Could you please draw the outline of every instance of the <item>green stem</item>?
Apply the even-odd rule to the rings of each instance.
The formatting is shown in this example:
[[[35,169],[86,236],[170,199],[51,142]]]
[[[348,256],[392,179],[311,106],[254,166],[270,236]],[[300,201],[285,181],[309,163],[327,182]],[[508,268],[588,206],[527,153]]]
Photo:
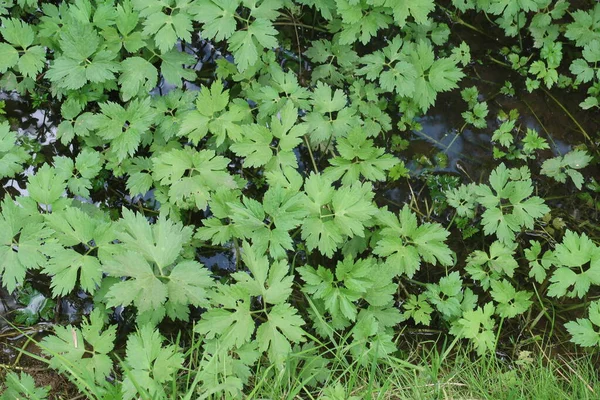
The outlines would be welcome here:
[[[527,101],[523,100],[523,102],[534,116],[548,137],[550,141],[561,156],[559,147],[556,144],[549,132],[541,121],[538,116],[530,105]]]
[[[545,93],[547,95],[561,108],[574,123],[579,129],[587,140],[593,145],[593,142],[590,136],[574,117],[559,100],[554,97],[549,91],[543,88],[541,88]]]
[[[306,135],[303,136],[303,137],[307,147],[309,154],[315,173],[319,173],[315,159],[313,155],[310,143]]]
[[[297,26],[309,29],[320,32],[326,33],[330,32],[327,30],[322,28],[318,28],[318,27],[305,24],[296,22],[292,23],[293,22],[275,22],[274,21],[273,26]]]

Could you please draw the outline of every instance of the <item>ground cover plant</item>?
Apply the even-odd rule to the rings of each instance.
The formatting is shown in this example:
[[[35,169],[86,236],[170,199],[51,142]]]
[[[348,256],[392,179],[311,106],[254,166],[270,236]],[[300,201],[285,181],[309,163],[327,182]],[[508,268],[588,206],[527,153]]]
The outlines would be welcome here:
[[[0,215],[0,281],[13,310],[4,314],[3,345],[18,352],[1,365],[3,399],[67,396],[33,378],[19,362],[23,357],[49,365],[87,399],[234,398],[435,398],[504,395],[505,382],[478,378],[492,375],[523,386],[510,394],[516,398],[571,395],[594,398],[600,323],[599,185],[596,179],[600,128],[600,4],[592,1],[424,0],[84,0],[66,1],[0,0],[0,118],[0,175],[4,189]],[[30,110],[36,129],[23,129],[24,115],[15,105]],[[436,131],[441,108],[452,122]]]

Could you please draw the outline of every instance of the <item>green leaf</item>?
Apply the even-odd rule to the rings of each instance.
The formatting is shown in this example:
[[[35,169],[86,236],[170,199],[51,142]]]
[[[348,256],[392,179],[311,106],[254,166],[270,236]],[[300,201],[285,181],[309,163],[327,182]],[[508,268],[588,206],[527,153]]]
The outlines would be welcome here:
[[[165,383],[174,378],[176,373],[181,369],[184,359],[176,345],[163,346],[164,339],[161,334],[150,325],[144,325],[139,327],[136,333],[128,337],[126,349],[125,366],[127,372],[124,377],[122,391],[123,399],[128,399],[138,398],[138,394],[148,395],[152,398],[166,398]],[[142,388],[144,392],[138,392],[138,388]]]
[[[575,321],[571,321],[565,324],[565,327],[572,336],[571,341],[574,343],[584,347],[590,347],[600,345],[600,332],[598,332],[598,327],[600,327],[600,301],[594,301],[588,306],[589,314],[588,319],[584,318],[579,318]]]
[[[413,95],[415,90],[415,81],[418,75],[417,68],[407,56],[407,47],[399,36],[395,36],[384,49],[363,56],[360,61],[363,66],[355,72],[360,75],[365,75],[367,79],[372,80],[379,79],[379,83],[382,89],[389,91],[396,91],[400,96],[409,97]]]
[[[433,308],[426,302],[427,296],[424,294],[419,294],[418,296],[410,295],[407,301],[403,305],[404,312],[402,315],[403,320],[407,320],[408,318],[412,318],[417,324],[421,324],[429,327],[431,320],[431,313],[433,312]]]
[[[64,179],[51,168],[48,164],[44,164],[36,173],[35,175],[30,177],[27,187],[29,194],[34,200],[43,205],[52,205],[58,202],[63,195],[66,189],[66,184]]]
[[[122,72],[119,78],[119,84],[121,85],[121,89],[123,101],[127,101],[138,94],[143,89],[144,93],[148,93],[157,85],[158,71],[154,66],[146,60],[140,57],[130,57],[121,62]]]
[[[17,174],[23,171],[23,164],[29,161],[30,157],[28,152],[17,144],[17,138],[15,132],[10,131],[10,126],[8,122],[0,122],[0,178],[14,177]]]
[[[495,321],[492,317],[494,310],[492,303],[486,303],[483,308],[479,307],[475,310],[464,311],[462,318],[457,321],[457,326],[460,327],[460,335],[471,340],[476,348],[478,355],[483,355],[486,351],[490,351],[494,349],[496,344],[496,338],[494,330]]]
[[[249,302],[241,300],[235,301],[240,297],[245,297],[243,291],[238,288],[233,288],[219,285],[217,289],[218,296],[213,296],[213,303],[222,302],[223,308],[213,307],[204,313],[201,320],[196,324],[195,331],[201,334],[206,335],[206,339],[211,339],[218,336],[220,346],[225,349],[229,349],[235,347],[240,347],[250,341],[255,329],[255,324],[252,318]]]
[[[465,75],[457,66],[455,61],[450,58],[441,58],[434,62],[429,71],[429,82],[432,88],[437,92],[444,92],[458,87],[457,82],[462,79]]]
[[[338,9],[336,10],[342,17],[343,25],[343,29],[339,37],[340,44],[345,45],[352,44],[358,39],[363,44],[367,44],[372,38],[376,36],[378,31],[389,26],[392,20],[387,14],[383,13],[381,8],[363,8],[362,5],[356,2],[344,1],[337,1]]]
[[[482,216],[485,235],[495,234],[502,243],[509,244],[515,240],[515,233],[520,232],[522,228],[532,229],[536,219],[541,217],[550,211],[549,207],[545,205],[542,198],[535,196],[531,196],[533,192],[532,182],[530,178],[520,180],[511,178],[510,169],[509,171],[503,163],[490,174],[490,186],[482,184],[476,187],[475,192],[478,197],[478,202],[483,205],[486,209]]]
[[[111,307],[126,306],[133,303],[138,308],[139,312],[138,319],[143,318],[145,313],[156,313],[158,321],[165,315],[164,305],[167,300],[168,294],[167,286],[156,276],[152,267],[140,254],[128,250],[127,252],[108,257],[103,257],[102,262],[102,269],[111,276],[120,277],[129,277],[130,279],[117,282],[110,287],[105,297],[107,306]]]
[[[54,165],[58,175],[62,176],[67,182],[67,186],[74,195],[86,198],[90,197],[90,190],[92,186],[91,180],[97,176],[103,166],[103,161],[99,152],[86,148],[77,155],[73,164],[73,159],[63,156],[53,158]]]
[[[193,81],[196,79],[196,72],[192,69],[184,68],[183,65],[194,65],[196,61],[195,57],[189,54],[175,50],[172,50],[168,52],[161,54],[160,57],[162,60],[160,72],[166,81],[172,84],[176,87],[180,88],[183,84],[182,80]]]
[[[271,148],[271,143],[273,138],[272,134],[268,128],[260,125],[252,124],[245,127],[245,136],[243,142],[235,143],[230,146],[231,150],[239,156],[244,157],[244,165],[248,167],[259,167],[267,164],[271,159],[273,155],[273,151]]]
[[[16,65],[19,59],[19,54],[17,50],[12,46],[8,44],[4,43],[0,43],[0,72],[4,74],[7,70]]]
[[[282,368],[288,355],[291,351],[291,343],[298,343],[306,341],[304,337],[305,331],[301,328],[304,322],[297,310],[287,303],[275,305],[270,311],[267,316],[268,320],[259,326],[256,333],[256,338],[259,343],[259,350],[264,351],[268,351],[270,361]]]
[[[5,388],[0,396],[0,400],[28,399],[29,400],[46,400],[50,390],[50,386],[36,387],[34,379],[28,374],[22,371],[19,376],[13,372],[8,372],[5,377],[5,381],[3,385]]]
[[[437,97],[437,93],[447,91],[457,87],[457,82],[464,77],[464,73],[457,66],[458,61],[452,57],[435,59],[432,45],[427,41],[420,41],[416,45],[412,45],[406,50],[407,58],[415,68],[417,72],[415,82],[415,89],[413,97],[413,101],[425,112],[429,107],[433,105]]]
[[[2,284],[11,293],[24,282],[26,271],[30,269],[37,269],[46,264],[46,258],[43,252],[45,243],[52,234],[52,230],[45,227],[41,220],[28,218],[22,208],[14,203],[11,198],[7,198],[2,204],[2,215],[0,219],[0,273],[2,277]]]
[[[445,192],[448,204],[456,209],[457,216],[472,218],[475,216],[475,210],[477,198],[475,192],[476,184],[472,183],[468,185],[462,185],[457,188],[453,188]]]
[[[81,254],[75,250],[62,248],[62,246],[53,246],[43,251],[50,258],[44,266],[43,271],[52,277],[52,282],[51,286],[53,295],[58,297],[69,294],[75,287],[78,279],[82,288],[88,292],[93,294],[102,281],[102,269],[100,263],[97,258],[92,256]]]
[[[117,234],[117,238],[128,249],[136,252],[142,255],[148,261],[155,263],[162,270],[174,263],[177,259],[182,251],[184,246],[191,240],[192,230],[189,226],[184,226],[180,223],[168,220],[163,216],[159,217],[157,222],[151,226],[147,219],[141,214],[130,211],[124,208],[123,215]]]
[[[526,136],[522,139],[523,147],[523,151],[526,153],[531,153],[536,150],[542,150],[549,149],[548,143],[545,138],[540,137],[537,131],[531,129],[527,129]]]
[[[268,257],[257,253],[254,247],[245,242],[243,246],[242,260],[252,275],[241,271],[231,275],[238,282],[231,285],[219,285],[213,294],[211,302],[215,307],[208,310],[196,326],[196,331],[205,335],[209,340],[218,336],[220,346],[226,349],[235,347],[239,348],[250,340],[256,327],[250,310],[251,298],[255,297],[263,303],[262,313],[266,321],[259,326],[256,335],[260,351],[268,350],[270,361],[279,363],[291,348],[289,342],[304,342],[304,332],[300,327],[303,322],[297,311],[286,302],[291,293],[293,278],[288,272],[288,264],[283,260],[269,264]],[[274,305],[268,309],[269,305]]]
[[[0,32],[6,41],[15,46],[21,47],[22,49],[26,49],[35,41],[35,34],[33,28],[28,24],[20,19],[12,18],[1,18],[2,28],[0,28]]]
[[[584,150],[573,150],[563,156],[554,157],[545,161],[542,165],[541,173],[554,179],[559,182],[564,183],[566,182],[567,177],[570,177],[577,189],[581,190],[584,179],[582,174],[575,170],[587,167],[592,160],[592,157]]]
[[[596,285],[600,284],[600,248],[584,233],[580,235],[569,230],[566,230],[562,243],[558,244],[555,249],[554,254],[556,258],[558,267],[550,278],[551,284],[548,289],[548,295],[554,297],[559,297],[564,295],[581,298],[587,293],[592,283]]]
[[[137,150],[141,142],[144,135],[147,135],[149,129],[155,117],[155,113],[151,106],[150,97],[142,99],[135,99],[128,104],[126,108],[114,102],[100,103],[101,114],[96,114],[93,122],[93,126],[97,131],[97,135],[111,144],[110,149],[110,153],[114,155],[119,162],[123,160],[128,156],[133,156]]]
[[[238,99],[230,103],[229,100],[229,90],[224,90],[222,83],[219,81],[214,81],[210,89],[205,85],[197,96],[196,103],[196,109],[188,112],[184,114],[178,134],[178,136],[187,136],[195,145],[210,132],[216,136],[216,144],[220,146],[228,138],[236,142],[242,140],[243,123],[249,118],[249,111],[248,104]]]
[[[172,302],[184,305],[190,304],[196,307],[207,307],[209,303],[208,300],[208,290],[214,283],[210,271],[201,264],[194,261],[183,261],[175,266],[169,275],[168,279],[167,287],[169,294],[169,302]]]
[[[518,268],[518,264],[514,257],[515,244],[508,246],[499,241],[495,241],[490,245],[489,254],[484,251],[478,250],[473,251],[467,258],[466,270],[475,280],[480,281],[483,288],[487,290],[490,286],[492,282],[497,280],[504,275],[511,277],[514,275],[514,271]]]
[[[132,0],[133,7],[139,12],[140,17],[143,21],[144,28],[142,32],[143,35],[153,36],[156,45],[162,54],[166,53],[173,48],[178,39],[188,43],[191,43],[192,20],[196,10],[193,4],[190,0],[178,0],[165,2],[160,0],[152,0],[148,1],[140,0]]]
[[[528,310],[532,303],[530,299],[532,295],[530,292],[522,291],[517,292],[510,282],[505,279],[501,281],[491,281],[491,293],[492,297],[498,304],[496,312],[501,318],[513,318],[518,315],[523,313]]]
[[[45,246],[44,253],[50,258],[44,266],[44,272],[52,276],[52,291],[55,296],[66,295],[74,289],[78,278],[82,288],[89,293],[94,293],[102,278],[102,271],[100,263],[96,257],[87,254],[95,247],[106,247],[108,243],[115,239],[110,224],[94,219],[77,208],[69,207],[63,211],[45,215],[47,225],[54,230],[54,235],[61,245]],[[72,247],[81,244],[88,250],[84,255],[72,249],[63,247]]]
[[[101,39],[91,24],[83,23],[74,23],[67,25],[60,35],[60,47],[63,53],[57,57],[46,73],[46,77],[52,82],[65,89],[79,89],[88,82],[94,82],[99,83],[114,79],[114,73],[120,69],[119,63],[113,61],[117,54],[107,50],[103,50],[100,46]]]
[[[198,7],[203,11],[197,14],[196,19],[203,24],[202,29],[202,33],[203,37],[213,39],[218,42],[222,41],[231,37],[236,30],[237,24],[235,17],[237,16],[237,9],[239,5],[239,1],[235,0],[226,0],[217,2],[209,0],[198,1]]]
[[[333,166],[327,168],[324,173],[327,177],[336,180],[342,178],[342,183],[348,185],[355,181],[360,180],[361,176],[371,181],[384,181],[386,177],[385,171],[389,170],[397,164],[399,160],[390,154],[387,154],[383,148],[378,148],[373,146],[373,141],[368,139],[363,129],[353,129],[346,138],[340,138],[337,142],[337,149],[340,156],[331,158],[329,163]]]
[[[252,296],[262,296],[264,302],[271,304],[279,304],[286,301],[291,294],[293,278],[288,272],[289,268],[285,260],[276,261],[270,265],[267,257],[259,253],[251,246],[244,241],[242,258],[243,262],[252,274],[252,278],[246,272],[239,272],[232,274],[241,288],[245,289],[246,293]]]
[[[192,208],[205,209],[213,193],[220,188],[235,189],[237,185],[233,178],[226,170],[230,160],[221,156],[217,156],[213,150],[205,150],[197,151],[189,147],[182,149],[174,149],[163,153],[153,159],[154,167],[153,178],[168,187],[169,202],[182,208]]]
[[[575,42],[577,46],[582,47],[588,43],[596,39],[600,40],[600,28],[599,30],[600,22],[600,4],[597,3],[593,9],[585,10],[576,10],[570,14],[573,19],[573,22],[567,25],[565,35],[569,39]]]
[[[385,0],[385,6],[392,8],[395,22],[401,27],[405,25],[408,17],[412,16],[414,20],[417,24],[425,24],[428,20],[429,13],[433,12],[435,8],[435,4],[433,0]]]
[[[373,288],[375,283],[370,274],[373,269],[377,267],[371,258],[362,260],[353,260],[350,258],[345,258],[344,260],[337,263],[335,276],[329,271],[320,265],[316,270],[309,266],[303,266],[298,269],[302,278],[306,283],[303,287],[303,291],[313,296],[318,299],[322,299],[326,310],[335,318],[343,318],[349,321],[355,321],[358,313],[358,309],[355,302],[361,298],[367,297],[369,289]]]
[[[240,72],[243,72],[258,61],[259,56],[258,52],[266,48],[274,48],[279,45],[275,36],[277,32],[270,21],[258,18],[249,25],[245,31],[239,30],[232,34],[228,41],[230,50],[233,52],[234,58]]]
[[[459,273],[455,271],[446,276],[441,278],[438,284],[427,284],[427,290],[423,296],[425,298],[443,315],[446,320],[451,320],[461,316],[462,314],[461,302],[463,298],[462,291],[463,283]],[[413,305],[418,307],[418,303]]]
[[[264,253],[268,250],[269,254],[275,259],[285,258],[287,250],[293,250],[292,241],[288,231],[299,225],[306,214],[302,207],[304,198],[301,194],[292,192],[280,186],[271,186],[264,196],[263,202],[265,207],[257,201],[243,197],[241,204],[237,199],[227,204],[229,210],[227,214],[220,213],[222,218],[227,216],[231,221],[232,235],[252,240],[253,246],[258,253]],[[270,223],[265,222],[266,218],[270,219]],[[210,237],[215,236],[212,232]],[[265,213],[269,214],[267,218]]]
[[[444,242],[450,233],[438,224],[426,223],[418,226],[416,217],[409,207],[405,206],[400,213],[399,218],[387,211],[381,213],[377,216],[379,223],[384,227],[381,231],[381,238],[374,247],[373,252],[378,255],[386,258],[386,263],[393,267],[397,275],[406,274],[410,279],[420,267],[421,260],[436,265],[439,261],[441,265],[448,266],[453,264],[452,252]]]
[[[302,236],[310,250],[318,248],[320,252],[330,257],[345,237],[364,236],[364,224],[369,222],[377,210],[372,201],[374,193],[370,184],[357,182],[350,186],[343,186],[336,191],[332,186],[332,181],[319,174],[313,174],[305,181],[305,191],[307,195],[305,202],[305,206],[309,213],[302,226]]]
[[[537,241],[530,241],[531,247],[524,251],[526,258],[529,262],[529,265],[531,269],[529,273],[529,277],[533,277],[538,283],[542,283],[547,275],[547,271],[554,263],[554,265],[558,264],[553,252],[549,251],[544,252],[543,257],[538,257],[541,253],[541,244]]]
[[[50,356],[49,366],[65,373],[69,371],[75,371],[84,381],[102,383],[111,372],[113,363],[108,354],[113,350],[113,346],[116,336],[116,326],[111,326],[104,330],[104,318],[100,309],[95,309],[90,315],[89,320],[84,320],[81,329],[71,325],[63,326],[55,326],[55,335],[47,336],[42,340],[40,346],[46,354]]]

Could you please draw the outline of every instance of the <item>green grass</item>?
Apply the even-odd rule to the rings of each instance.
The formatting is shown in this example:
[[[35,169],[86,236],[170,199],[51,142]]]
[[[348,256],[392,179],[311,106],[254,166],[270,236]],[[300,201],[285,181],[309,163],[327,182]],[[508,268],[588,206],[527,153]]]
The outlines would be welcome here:
[[[430,340],[421,342],[395,356],[364,365],[358,364],[349,355],[350,349],[341,338],[337,344],[323,348],[306,348],[293,352],[285,368],[280,371],[271,366],[263,364],[251,372],[253,377],[243,391],[246,399],[321,399],[325,400],[396,399],[424,400],[435,399],[490,399],[507,400],[526,399],[579,400],[600,398],[600,388],[597,369],[597,352],[586,354],[559,354],[550,347],[537,346],[534,351],[520,351],[511,359],[504,357],[499,353],[478,358],[459,341],[455,341],[446,347]],[[241,397],[234,395],[228,396],[211,394],[205,390],[217,389],[215,384],[203,386],[199,378],[203,373],[200,362],[204,355],[199,352],[199,347],[193,344],[188,351],[188,360],[196,360],[188,365],[188,373],[178,376],[174,399],[236,399]],[[329,362],[330,374],[320,375],[318,359],[313,358],[315,353],[324,355]]]
[[[600,399],[597,370],[591,355],[575,356],[548,356],[542,349],[535,353],[521,352],[516,360],[505,360],[491,357],[473,358],[471,353],[460,347],[454,353],[446,358],[436,349],[410,353],[409,357],[413,364],[413,368],[394,359],[382,360],[379,365],[365,366],[347,363],[337,358],[332,369],[336,372],[324,383],[311,388],[303,384],[297,374],[280,374],[287,377],[282,379],[267,368],[257,371],[257,385],[249,393],[248,399],[293,399],[298,398],[344,400],[354,396],[358,399],[494,399],[502,400],[531,399]]]
[[[316,399],[329,400],[396,399],[424,400],[435,399],[491,399],[506,400],[529,399],[569,400],[600,399],[600,389],[598,373],[598,352],[579,354],[559,353],[550,346],[544,347],[540,345],[532,351],[520,351],[511,359],[498,353],[478,358],[457,340],[446,346],[431,340],[421,341],[397,355],[362,365],[349,356],[351,347],[341,338],[335,345],[299,348],[290,355],[283,371],[264,364],[251,371],[252,378],[243,390],[245,399]],[[206,357],[198,341],[191,344],[186,353],[187,367],[166,384],[170,399],[239,399],[238,395],[224,395],[224,389],[233,382],[204,382],[207,371],[218,371],[224,365],[213,364],[202,367],[201,363]],[[70,363],[64,360],[65,375],[89,398],[102,398],[93,382],[85,382],[85,378],[79,375],[76,368],[69,368]],[[329,375],[318,367],[328,361]],[[38,359],[44,360],[32,354],[23,352]],[[326,358],[314,357],[319,353]],[[62,399],[61,393],[53,393]]]

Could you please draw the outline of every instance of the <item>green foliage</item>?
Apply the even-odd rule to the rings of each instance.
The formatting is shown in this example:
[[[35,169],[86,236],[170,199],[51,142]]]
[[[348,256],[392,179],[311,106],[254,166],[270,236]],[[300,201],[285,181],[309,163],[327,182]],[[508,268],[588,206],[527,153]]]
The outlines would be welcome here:
[[[249,110],[247,103],[239,101],[232,102],[229,106],[229,90],[223,90],[223,86],[219,80],[212,84],[211,88],[203,87],[196,99],[196,109],[188,112],[184,114],[178,134],[178,136],[184,136],[191,140],[192,143],[196,144],[210,132],[214,135],[217,145],[221,145],[227,138],[236,142],[241,141],[243,128],[240,123],[247,119]]]
[[[166,315],[173,319],[188,320],[189,310],[188,305],[199,307],[208,305],[208,291],[214,284],[209,272],[203,265],[193,260],[187,260],[179,256],[191,238],[191,229],[162,217],[151,227],[143,216],[124,210],[121,224],[117,229],[116,236],[120,242],[101,255],[102,269],[111,276],[130,278],[113,283],[105,294],[105,301],[109,307],[134,304],[138,311],[138,321],[156,323],[162,320]]]
[[[166,398],[165,383],[172,379],[183,364],[183,357],[176,345],[163,346],[164,337],[150,325],[142,325],[137,332],[129,337],[126,346],[126,356],[124,362],[124,366],[126,373],[122,386],[123,399],[134,399],[138,393],[153,398]]]
[[[332,166],[324,170],[325,175],[335,181],[341,178],[342,184],[349,184],[360,179],[362,177],[370,181],[384,181],[386,178],[386,171],[390,169],[400,161],[390,154],[386,154],[384,148],[377,148],[373,146],[373,141],[367,138],[365,132],[361,129],[353,129],[346,138],[340,138],[337,142],[336,148],[340,156],[334,157],[330,160]]]
[[[438,93],[448,91],[457,87],[457,82],[465,76],[458,67],[458,61],[453,58],[435,58],[432,45],[425,41],[421,41],[415,44],[409,42],[405,44],[400,37],[394,37],[383,50],[375,52],[361,58],[360,63],[364,66],[356,71],[359,75],[365,75],[367,79],[372,80],[378,79],[380,85],[384,90],[393,92],[404,98],[411,99],[424,113],[434,103]],[[384,67],[390,68],[384,71]]]
[[[440,225],[428,223],[418,225],[416,216],[411,211],[409,207],[405,205],[398,217],[383,209],[376,217],[383,228],[381,232],[381,238],[374,247],[373,252],[379,256],[386,257],[386,261],[398,276],[404,274],[411,278],[421,266],[421,260],[434,265],[438,263],[446,267],[453,264],[452,252],[445,242],[450,233]]]
[[[13,18],[1,18],[2,28],[0,28],[0,32],[6,43],[0,43],[0,72],[4,73],[11,68],[16,68],[26,79],[35,80],[39,72],[41,72],[46,60],[46,49],[42,46],[36,44],[36,36],[32,26],[21,20]]]
[[[152,122],[155,117],[154,111],[150,106],[150,100],[147,96],[145,99],[136,99],[132,101],[125,107],[113,102],[108,102],[100,104],[101,113],[93,116],[91,120],[90,126],[101,139],[111,143],[111,150],[108,154],[109,157],[115,158],[117,162],[123,161],[126,157],[134,155],[137,149],[147,133]]]
[[[10,372],[6,375],[4,384],[1,386],[5,386],[0,398],[2,400],[24,399],[31,400],[46,400],[49,392],[49,387],[44,387],[40,388],[35,386],[34,379],[28,374],[23,372],[18,375],[14,372]]]
[[[495,310],[493,303],[488,303],[483,307],[476,308],[478,309],[466,311],[460,319],[456,323],[456,328],[460,336],[471,339],[478,354],[482,354],[495,348],[496,342],[494,328],[495,322],[492,316]]]
[[[455,271],[446,276],[441,278],[437,284],[428,284],[424,296],[441,314],[444,319],[448,321],[454,321],[462,315],[464,311],[472,310],[477,302],[472,291],[468,288],[463,291],[463,282],[459,273]],[[421,313],[428,308],[421,306]]]
[[[2,202],[2,213],[0,217],[0,270],[2,274],[2,285],[7,288],[9,292],[13,292],[18,286],[24,282],[27,270],[40,268],[47,262],[43,251],[46,241],[53,232],[43,224],[42,218],[28,216],[23,208],[14,203],[9,197]]]
[[[336,249],[348,238],[359,237],[364,237],[365,224],[373,222],[373,217],[377,212],[377,208],[372,201],[374,194],[369,183],[354,182],[351,186],[343,186],[339,189],[333,188],[333,180],[319,174],[313,174],[306,179],[304,187],[306,195],[304,204],[308,214],[302,224],[302,238],[306,241],[306,245],[309,250],[317,249],[325,255],[331,257]]]
[[[592,160],[592,158],[585,150],[573,150],[563,156],[556,157],[546,160],[542,165],[541,173],[553,178],[558,182],[565,183],[568,176],[577,188],[577,189],[581,189],[584,181],[584,177],[578,170],[587,167]]]
[[[235,284],[219,284],[211,294],[210,302],[213,307],[208,310],[203,318],[196,326],[195,330],[204,335],[208,340],[217,337],[220,345],[225,349],[240,349],[251,341],[255,334],[258,348],[261,352],[267,351],[270,361],[281,366],[291,349],[291,344],[305,341],[305,333],[301,326],[305,323],[295,308],[288,303],[292,288],[292,277],[287,275],[289,267],[284,259],[270,264],[268,258],[257,253],[245,242],[243,246],[242,260],[250,273],[240,271],[232,274]],[[259,312],[263,315],[263,323],[256,327],[253,314]],[[261,308],[252,312],[252,299],[260,297]]]
[[[47,298],[41,293],[30,286],[28,284],[18,292],[18,302],[25,307],[15,310],[14,321],[16,324],[28,326],[35,325],[40,319],[45,320],[52,320],[54,316],[54,310],[56,303],[51,299]]]
[[[211,150],[204,150],[198,151],[189,146],[182,149],[175,149],[162,153],[153,159],[153,179],[166,187],[166,200],[175,207],[183,209],[195,208],[205,209],[213,193],[219,188],[235,189],[238,185],[234,179],[225,169],[231,160],[217,155]]]
[[[88,320],[84,321],[80,329],[71,325],[55,327],[55,335],[45,337],[41,342],[41,347],[50,358],[49,365],[53,368],[63,371],[74,371],[76,376],[84,382],[91,382],[102,383],[111,372],[113,367],[113,363],[108,354],[112,351],[116,333],[116,326],[110,326],[104,330],[104,316],[100,309],[95,309]]]
[[[585,234],[579,235],[569,230],[567,230],[561,243],[556,246],[554,253],[556,260],[555,264],[557,267],[550,278],[551,284],[548,289],[548,296],[560,297],[564,295],[581,298],[588,292],[591,284],[597,285],[600,284],[600,248]]]
[[[191,42],[192,23],[192,19],[200,10],[191,0],[171,0],[165,1],[155,0],[151,1],[133,0],[132,3],[135,10],[139,12],[139,17],[143,19],[143,24],[144,28],[141,34],[152,37],[156,46],[162,53],[168,52],[176,43],[178,39],[187,42]]]
[[[600,302],[596,301],[589,304],[589,318],[579,318],[575,321],[568,322],[565,326],[572,336],[571,341],[581,346],[588,347],[597,346],[600,342],[600,334],[598,331],[598,327],[600,327]]]
[[[30,155],[26,150],[19,146],[15,133],[10,130],[10,125],[6,122],[0,122],[0,178],[13,177],[15,176],[23,171],[23,164],[30,160]]]
[[[482,220],[485,235],[495,234],[501,242],[508,244],[515,240],[515,233],[520,232],[522,228],[532,229],[536,218],[540,218],[551,210],[545,205],[543,199],[536,196],[532,196],[533,192],[532,182],[527,169],[523,172],[514,170],[509,170],[503,163],[490,174],[490,185],[481,184],[475,188],[475,192],[478,197],[477,202],[486,209],[482,215]]]
[[[304,266],[299,269],[300,274],[305,283],[302,290],[316,299],[321,300],[325,309],[331,317],[335,326],[348,326],[349,322],[355,322],[359,311],[356,306],[356,302],[360,299],[365,299],[371,306],[385,306],[391,303],[397,287],[389,278],[394,275],[392,269],[384,265],[379,265],[371,258],[360,260],[354,260],[346,258],[337,264],[334,274],[321,265],[316,269],[309,266]],[[374,269],[379,273],[374,275]],[[382,277],[388,277],[388,279],[379,279]]]
[[[223,2],[216,2],[212,0],[202,0],[196,2],[197,9],[202,11],[198,13],[196,17],[203,25],[202,33],[204,37],[220,41],[226,39],[235,59],[239,71],[243,72],[256,63],[259,57],[259,52],[266,48],[274,48],[279,45],[276,37],[277,32],[273,26],[273,20],[280,14],[277,10],[281,5],[276,1],[264,1],[260,5],[253,1],[243,2],[247,12],[247,17],[243,19],[243,25],[239,28],[236,19],[236,9],[243,3],[238,0]]]
[[[66,295],[76,287],[79,280],[79,287],[93,294],[102,279],[102,270],[99,260],[90,254],[93,250],[102,252],[115,237],[110,225],[104,220],[100,218],[94,218],[77,208],[69,207],[64,210],[54,212],[44,216],[48,228],[52,229],[55,241],[46,245],[42,251],[50,258],[43,269],[52,279],[52,288],[54,296]],[[83,254],[75,249],[79,246],[83,246],[87,251]]]
[[[48,79],[60,89],[80,89],[87,83],[101,83],[115,79],[115,73],[120,70],[119,64],[115,59],[117,54],[113,51],[104,48],[101,44],[103,40],[91,24],[73,21],[60,32],[59,46],[62,51],[60,55],[55,58],[46,75]]]
[[[286,396],[349,398],[355,395],[345,371],[355,367],[377,373],[390,363],[405,363],[403,335],[418,326],[467,341],[480,356],[513,339],[514,324],[526,321],[533,331],[559,297],[577,298],[589,308],[589,317],[563,323],[576,344],[593,347],[599,345],[597,289],[600,284],[600,254],[592,219],[600,188],[586,173],[594,171],[594,136],[575,123],[591,145],[585,150],[569,139],[573,151],[539,162],[543,150],[561,153],[552,122],[538,117],[543,129],[537,132],[517,110],[499,111],[495,121],[489,111],[524,88],[552,99],[554,91],[588,92],[580,108],[597,109],[600,96],[600,6],[579,6],[563,0],[455,0],[446,3],[429,0],[248,0],[0,1],[0,176],[5,193],[0,209],[0,272],[2,286],[16,295],[23,306],[12,321],[26,326],[50,319],[57,299],[89,298],[95,305],[80,324],[58,325],[40,344],[50,366],[67,376],[89,398],[256,398],[264,382],[299,382]],[[491,46],[484,59],[453,33],[456,25],[487,34],[506,33],[506,49]],[[44,398],[47,391],[35,388],[28,375],[7,374],[5,396]],[[515,70],[495,88],[479,69],[491,62]],[[440,122],[429,111],[460,103],[459,95],[466,104],[454,117]],[[563,185],[570,179],[582,195],[557,197],[548,177]],[[474,155],[456,147],[477,143],[488,160],[462,167]],[[116,313],[136,325],[117,340]],[[442,124],[450,128],[434,138],[427,130]],[[570,306],[553,308],[561,324]],[[464,86],[463,79],[469,75],[485,86]],[[431,139],[432,145],[415,139],[415,135]],[[590,221],[577,224],[578,212]],[[573,121],[580,116],[563,107]],[[325,388],[315,396],[309,386]],[[126,342],[125,353],[113,348]],[[23,115],[13,109],[24,102]]]
[[[485,128],[487,124],[486,119],[485,119],[489,112],[487,102],[480,102],[478,98],[479,94],[477,89],[474,85],[473,87],[462,89],[461,94],[462,98],[467,102],[469,110],[464,112],[461,114],[467,124],[470,124],[477,128]]]
[[[499,241],[495,241],[489,246],[489,253],[481,250],[476,250],[467,257],[467,264],[465,270],[470,274],[472,278],[480,282],[481,286],[485,289],[489,289],[492,283],[497,281],[503,276],[513,277],[515,271],[518,267],[518,264],[514,257],[514,246],[508,246]]]

